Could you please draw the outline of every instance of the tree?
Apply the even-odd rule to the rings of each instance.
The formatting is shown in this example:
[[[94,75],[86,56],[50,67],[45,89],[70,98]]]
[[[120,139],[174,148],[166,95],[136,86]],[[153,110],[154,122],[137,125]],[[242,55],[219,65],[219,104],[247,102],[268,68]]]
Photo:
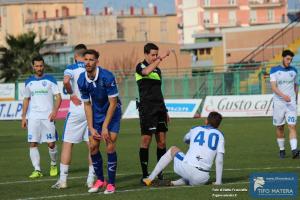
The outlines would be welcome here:
[[[16,37],[12,35],[8,35],[6,38],[6,42],[8,47],[0,47],[0,80],[6,82],[11,82],[16,81],[21,74],[30,73],[32,70],[31,65],[31,61],[33,57],[39,54],[40,49],[44,46],[46,39],[42,39],[36,42],[36,34],[33,32],[29,32],[20,35]]]

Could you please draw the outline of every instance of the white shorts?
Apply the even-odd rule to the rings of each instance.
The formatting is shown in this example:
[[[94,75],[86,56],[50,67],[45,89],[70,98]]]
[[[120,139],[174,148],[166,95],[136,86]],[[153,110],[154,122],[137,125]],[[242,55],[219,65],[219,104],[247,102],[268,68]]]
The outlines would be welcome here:
[[[286,122],[291,125],[295,125],[297,121],[297,106],[295,102],[293,102],[287,103],[289,102],[274,101],[273,104],[273,125],[278,126],[284,125],[285,123]]]
[[[65,126],[63,134],[62,139],[64,142],[75,143],[79,143],[83,141],[88,141],[88,131],[86,117],[84,112],[82,113],[71,113],[69,112],[65,121]]]
[[[58,135],[57,135],[55,126],[54,122],[51,122],[47,119],[28,119],[28,142],[32,142],[41,143],[45,142],[49,143],[54,142],[58,140]]]
[[[207,183],[209,179],[209,172],[205,172],[200,170],[195,167],[190,165],[184,161],[184,158],[185,154],[181,152],[179,152],[175,155],[174,160],[174,172],[183,178],[187,183],[188,181],[189,185],[201,185]]]

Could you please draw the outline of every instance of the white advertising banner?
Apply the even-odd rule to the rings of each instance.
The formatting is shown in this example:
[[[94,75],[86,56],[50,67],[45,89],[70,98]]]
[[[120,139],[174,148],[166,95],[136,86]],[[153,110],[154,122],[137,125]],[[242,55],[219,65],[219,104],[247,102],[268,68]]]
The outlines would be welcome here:
[[[165,104],[168,110],[168,113],[171,118],[193,118],[198,110],[201,103],[202,99],[165,99]],[[125,119],[135,118],[139,118],[138,110],[136,108],[136,102],[134,101],[130,101],[124,114],[122,118]]]
[[[13,100],[15,97],[15,85],[14,83],[10,83],[8,84],[0,84],[0,100]]]
[[[0,102],[0,120],[12,120],[21,119],[22,109],[22,101],[11,101],[9,102]]]
[[[19,83],[18,86],[18,100],[23,100],[24,98],[25,83]],[[69,96],[64,89],[63,84],[63,82],[62,81],[58,81],[57,83],[60,91],[61,93],[62,99],[69,99]]]
[[[225,96],[207,96],[204,103],[202,110],[201,117],[207,117],[211,111],[216,111],[220,113],[225,117],[245,117],[268,116],[272,116],[273,110],[272,94],[268,94],[266,95],[247,95]]]

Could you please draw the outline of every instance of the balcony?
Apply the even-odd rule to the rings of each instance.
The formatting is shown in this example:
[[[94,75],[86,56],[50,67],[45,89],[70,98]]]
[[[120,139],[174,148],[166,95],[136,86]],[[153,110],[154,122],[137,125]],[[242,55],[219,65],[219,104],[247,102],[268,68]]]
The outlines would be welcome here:
[[[215,9],[230,8],[238,8],[238,6],[235,2],[235,4],[220,4],[216,3],[218,4],[213,4],[207,5],[203,4],[203,8],[206,9]]]
[[[204,24],[204,27],[207,29],[220,28],[224,28],[235,27],[239,26],[239,25],[238,21],[231,21],[219,23],[211,23],[206,21]]]
[[[266,18],[268,17],[262,17],[258,18],[250,18],[249,20],[249,24],[252,25],[259,25],[270,24],[283,23],[284,21],[284,19],[278,17],[271,19]]]
[[[252,8],[266,8],[279,7],[284,6],[284,1],[282,0],[252,0],[250,1],[249,2],[249,7]]]

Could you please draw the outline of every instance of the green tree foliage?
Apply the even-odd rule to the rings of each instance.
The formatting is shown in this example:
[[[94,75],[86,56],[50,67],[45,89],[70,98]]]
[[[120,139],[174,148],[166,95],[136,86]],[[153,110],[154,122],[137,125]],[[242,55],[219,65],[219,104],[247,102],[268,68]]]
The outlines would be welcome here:
[[[44,46],[46,39],[44,39],[37,41],[35,32],[29,32],[20,35],[16,37],[9,34],[6,38],[7,47],[0,47],[0,80],[7,82],[12,82],[17,80],[20,75],[30,73],[32,70],[31,61],[33,57],[39,54],[40,49]]]

